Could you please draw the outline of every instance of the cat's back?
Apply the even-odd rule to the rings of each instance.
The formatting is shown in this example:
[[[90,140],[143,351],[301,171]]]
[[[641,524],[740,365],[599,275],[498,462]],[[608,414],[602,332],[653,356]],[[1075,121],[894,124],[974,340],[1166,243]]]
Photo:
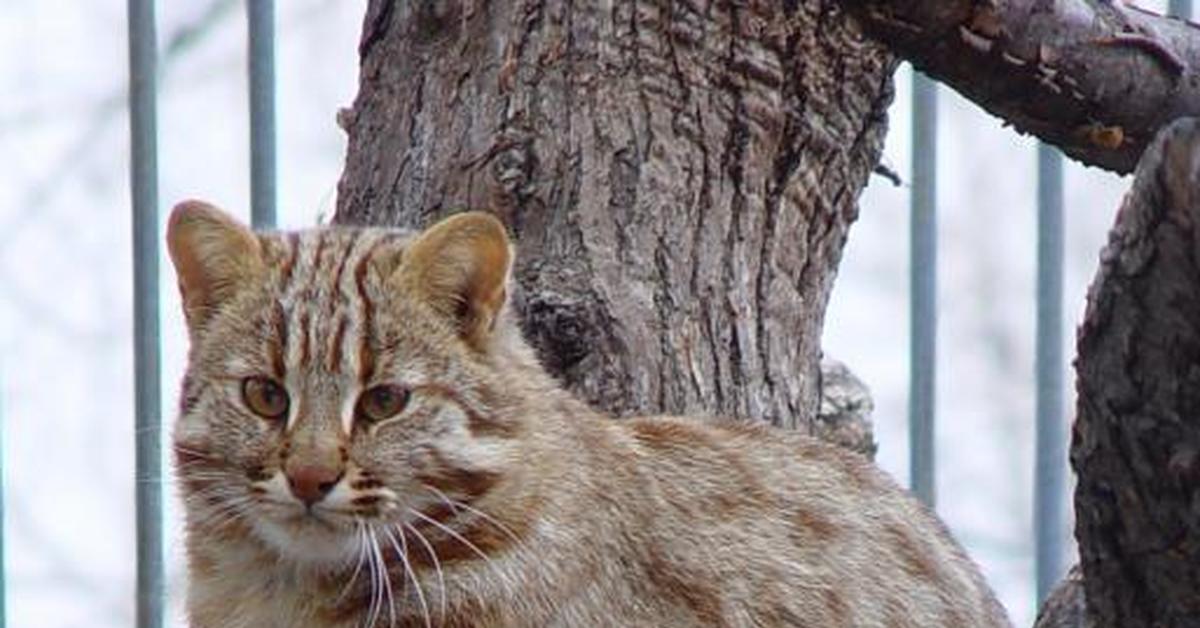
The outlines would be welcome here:
[[[636,453],[637,480],[607,489],[617,498],[644,505],[643,518],[629,528],[638,540],[646,582],[676,615],[698,617],[700,625],[963,627],[1011,625],[977,570],[938,520],[869,461],[856,454],[803,435],[758,425],[666,417],[632,419],[620,423],[626,444]]]

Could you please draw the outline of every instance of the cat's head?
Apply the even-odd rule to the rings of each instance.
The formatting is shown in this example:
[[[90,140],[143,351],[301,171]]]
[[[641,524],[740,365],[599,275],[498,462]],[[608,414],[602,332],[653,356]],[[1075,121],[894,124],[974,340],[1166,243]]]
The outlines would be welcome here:
[[[420,233],[377,228],[317,228],[302,232],[256,233],[210,205],[189,200],[173,209],[168,230],[168,248],[177,272],[191,344],[175,438],[175,454],[191,526],[213,532],[244,529],[288,559],[320,566],[360,560],[368,532],[383,546],[413,538],[444,536],[456,517],[487,517],[477,503],[498,489],[521,457],[522,417],[515,409],[502,349],[521,342],[504,311],[513,251],[502,224],[489,214],[474,212],[455,215]]]

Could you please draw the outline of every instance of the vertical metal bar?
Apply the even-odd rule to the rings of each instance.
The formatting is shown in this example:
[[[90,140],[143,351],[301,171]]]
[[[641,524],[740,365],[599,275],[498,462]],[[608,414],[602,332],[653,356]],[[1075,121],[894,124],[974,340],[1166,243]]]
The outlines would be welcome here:
[[[1190,19],[1193,13],[1192,0],[1170,0],[1169,4],[1168,13],[1170,15],[1184,19]]]
[[[7,619],[6,604],[7,591],[6,584],[6,563],[4,550],[6,529],[4,523],[4,485],[5,481],[4,464],[5,459],[3,434],[4,430],[3,411],[3,371],[0,367],[0,628],[5,628]]]
[[[912,181],[910,243],[910,380],[909,405],[910,483],[915,495],[932,508],[936,503],[934,428],[935,423],[937,300],[936,184],[937,104],[936,82],[914,71],[912,124],[913,128],[912,158],[913,166]]]
[[[157,68],[154,0],[128,0],[129,61],[130,65],[129,101],[131,132],[131,177],[134,292],[135,435],[137,567],[137,625],[141,628],[159,628],[163,623],[164,594],[163,514],[161,492],[161,466],[160,350],[158,280],[158,227],[156,74]]]
[[[1063,543],[1066,532],[1066,423],[1064,417],[1063,294],[1064,234],[1062,160],[1057,150],[1050,146],[1038,144],[1038,196],[1036,364],[1036,449],[1034,497],[1035,501],[1036,589],[1039,606],[1064,573]]]
[[[276,224],[276,134],[274,34],[274,0],[246,0],[249,37],[249,69],[251,177],[251,223],[256,228],[270,228]]]

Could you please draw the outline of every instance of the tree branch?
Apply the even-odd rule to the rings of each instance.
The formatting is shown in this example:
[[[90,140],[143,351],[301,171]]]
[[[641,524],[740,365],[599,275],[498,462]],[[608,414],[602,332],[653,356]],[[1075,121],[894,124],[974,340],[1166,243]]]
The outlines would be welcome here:
[[[1068,573],[1049,595],[1039,611],[1034,628],[1093,628],[1094,624],[1088,619],[1086,600],[1083,585],[1083,577],[1079,564],[1070,569]]]
[[[1169,125],[1146,151],[1101,258],[1101,266],[1089,294],[1087,312],[1078,340],[1078,406],[1070,459],[1079,479],[1074,500],[1088,614],[1097,627],[1143,628],[1194,625],[1200,613],[1200,523],[1197,513],[1200,479],[1200,315],[1200,155],[1200,122],[1190,117]]]
[[[1131,172],[1145,148],[1160,128],[1180,116],[1200,114],[1200,38],[1196,24],[1101,0],[841,0],[845,8],[857,17],[866,31],[919,68],[1025,133],[1033,134],[1081,162],[1122,173]]]

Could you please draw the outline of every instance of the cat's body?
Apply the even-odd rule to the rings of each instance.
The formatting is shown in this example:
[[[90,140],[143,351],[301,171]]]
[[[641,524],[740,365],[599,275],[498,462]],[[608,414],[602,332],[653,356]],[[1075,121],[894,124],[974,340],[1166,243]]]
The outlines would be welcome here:
[[[383,230],[324,229],[297,234],[254,235],[198,203],[176,209],[169,240],[184,294],[193,345],[175,445],[188,512],[189,612],[193,626],[606,626],[830,626],[997,627],[1009,624],[978,573],[937,520],[864,459],[807,437],[758,426],[680,418],[606,419],[571,397],[543,372],[502,309],[511,253],[499,223],[478,213],[454,218],[418,236]]]

